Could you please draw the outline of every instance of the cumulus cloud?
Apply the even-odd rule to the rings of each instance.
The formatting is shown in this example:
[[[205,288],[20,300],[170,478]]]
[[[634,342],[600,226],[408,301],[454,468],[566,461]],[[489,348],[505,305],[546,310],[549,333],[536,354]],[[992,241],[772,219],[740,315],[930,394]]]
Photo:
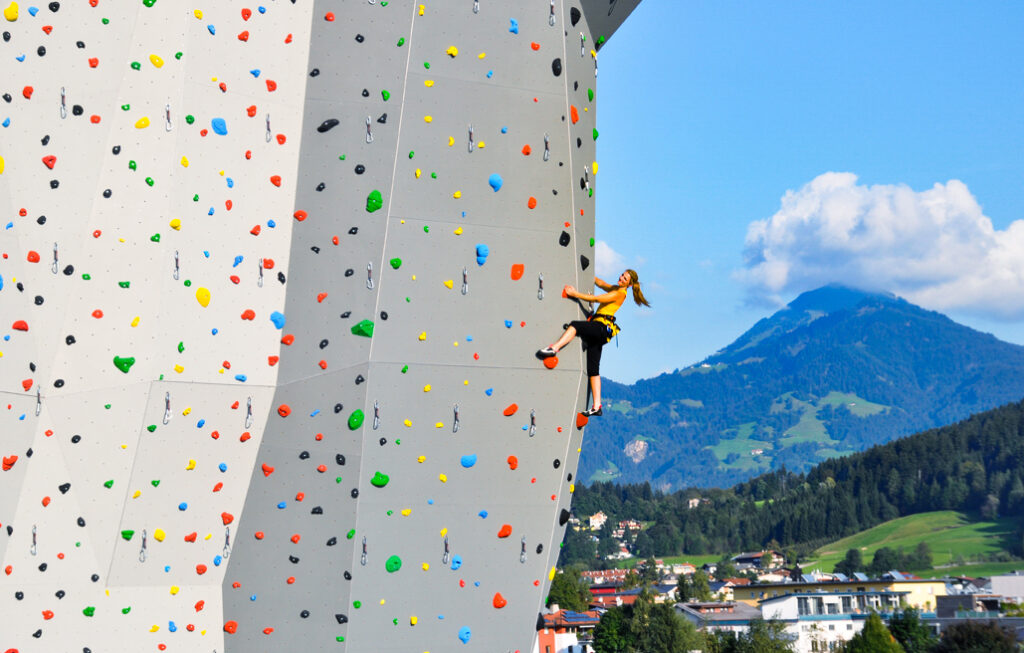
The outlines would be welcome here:
[[[613,281],[617,278],[627,266],[624,257],[619,253],[614,250],[604,241],[597,240],[595,244],[595,269],[597,276]]]
[[[747,229],[743,266],[734,276],[747,285],[752,301],[779,304],[787,297],[834,281],[867,290],[887,290],[930,309],[961,311],[1003,320],[1024,318],[1024,220],[1015,221],[1004,230],[996,230],[964,183],[955,179],[920,192],[903,185],[859,185],[855,174],[830,172],[822,174],[798,190],[785,192],[779,211],[769,218],[752,222]]]

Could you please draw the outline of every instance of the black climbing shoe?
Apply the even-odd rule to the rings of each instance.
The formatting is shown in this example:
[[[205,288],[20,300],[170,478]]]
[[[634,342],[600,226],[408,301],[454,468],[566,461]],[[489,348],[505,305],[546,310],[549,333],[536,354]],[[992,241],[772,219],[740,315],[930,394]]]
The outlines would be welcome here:
[[[539,350],[536,352],[536,356],[541,359],[549,358],[557,355],[557,351],[550,346]]]
[[[602,416],[603,412],[603,407],[599,405],[596,409],[592,407],[588,410],[584,411],[582,414],[588,417],[593,416]]]

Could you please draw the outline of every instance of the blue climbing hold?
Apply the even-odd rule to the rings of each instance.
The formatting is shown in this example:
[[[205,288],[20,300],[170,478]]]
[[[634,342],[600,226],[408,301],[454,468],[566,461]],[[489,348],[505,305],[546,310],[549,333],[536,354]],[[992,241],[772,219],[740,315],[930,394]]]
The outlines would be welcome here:
[[[504,323],[505,327],[510,329],[511,327],[512,329],[513,322],[510,320],[505,320]]]
[[[507,134],[508,130],[507,126],[503,126],[501,129],[501,133],[503,134]]]
[[[223,560],[221,555],[216,555],[213,560],[214,565],[216,566],[220,566]]]
[[[222,462],[218,465],[218,469],[222,472],[226,472],[228,467],[227,464]]]
[[[236,267],[244,260],[244,256],[238,255],[234,257],[234,261],[232,267]]]
[[[493,388],[489,388],[485,390],[485,394],[488,396],[492,396],[493,392]]]
[[[38,11],[38,7],[32,6],[31,5],[28,9],[29,14],[34,17],[37,15]]]
[[[249,72],[256,78],[257,78],[259,77],[261,73],[261,69],[254,69]]]
[[[179,511],[183,511],[187,510],[188,504],[185,502],[181,502],[178,506]]]
[[[223,118],[213,118],[211,122],[211,126],[214,132],[219,135],[224,135],[228,134],[226,122]]]
[[[168,626],[168,630],[173,633],[177,631],[177,626],[175,622],[173,621],[169,621]]]
[[[0,290],[2,290],[4,284],[3,283],[3,278],[1,274],[0,277]]]
[[[488,511],[484,510],[481,510],[478,514],[479,518],[486,519],[488,516]]]
[[[464,468],[471,468],[476,464],[477,460],[477,455],[473,454],[468,455],[463,455],[460,460],[461,464]]]
[[[458,570],[462,565],[462,558],[458,555],[452,556],[451,567],[452,570]]]
[[[278,502],[277,507],[279,509],[285,509],[287,504],[285,504],[287,503],[283,501],[279,503]]]
[[[204,425],[205,427],[206,420],[204,419],[200,419],[197,423],[197,428],[202,428]]]
[[[215,35],[216,33],[216,29],[214,25],[210,24],[206,26],[208,30],[211,35]]]
[[[469,627],[462,627],[459,631],[458,637],[464,644],[468,643],[471,637],[471,631]]]
[[[270,316],[270,320],[272,321],[276,328],[280,330],[284,327],[286,320],[284,314],[278,311],[274,311]]]
[[[488,182],[491,187],[495,193],[501,188],[503,184],[503,179],[498,173],[494,173],[489,176]]]
[[[510,25],[509,32],[515,34],[519,34],[519,27],[517,19],[510,19]]]
[[[266,13],[266,8],[263,6],[259,6],[258,9],[259,13],[264,14]]]
[[[489,249],[487,245],[483,244],[476,244],[476,259],[479,266],[483,266],[486,260],[489,255]]]
[[[243,383],[247,381],[247,376],[242,374],[238,374],[234,377],[236,381],[243,382]]]

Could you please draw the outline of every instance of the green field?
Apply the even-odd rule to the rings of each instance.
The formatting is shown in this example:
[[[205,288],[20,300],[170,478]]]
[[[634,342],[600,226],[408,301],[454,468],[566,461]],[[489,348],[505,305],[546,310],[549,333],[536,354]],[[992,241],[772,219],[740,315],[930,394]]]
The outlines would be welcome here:
[[[819,401],[819,405],[846,405],[847,409],[854,415],[860,417],[868,417],[883,412],[890,407],[883,405],[870,402],[852,394],[833,391]]]
[[[692,564],[699,569],[703,565],[707,563],[715,563],[722,559],[721,554],[704,554],[700,555],[662,556],[655,556],[659,559],[663,561],[665,565],[688,563]],[[618,561],[614,564],[616,568],[632,568],[642,560],[634,558],[632,559]]]
[[[617,478],[621,475],[617,466],[610,461],[606,461],[604,468],[593,473],[587,482],[590,483],[611,481]]]
[[[936,511],[895,519],[827,545],[815,551],[808,562],[802,563],[804,569],[819,569],[830,572],[838,562],[844,558],[847,549],[860,548],[864,561],[868,563],[876,550],[884,546],[895,549],[900,548],[909,553],[921,542],[927,542],[932,550],[934,570],[907,569],[930,577],[962,574],[972,576],[1024,567],[1024,562],[964,564],[953,567],[952,563],[959,556],[969,562],[973,556],[995,554],[1006,550],[1015,530],[1013,519],[1003,518],[993,521],[974,521],[966,514],[953,511]]]

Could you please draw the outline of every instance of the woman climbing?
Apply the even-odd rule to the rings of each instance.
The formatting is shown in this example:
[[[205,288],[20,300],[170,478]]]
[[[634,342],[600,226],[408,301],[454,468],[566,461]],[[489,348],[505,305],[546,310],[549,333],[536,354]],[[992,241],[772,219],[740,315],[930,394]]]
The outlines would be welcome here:
[[[634,301],[637,305],[651,306],[642,293],[636,271],[627,268],[619,277],[617,285],[612,285],[596,277],[593,284],[607,292],[598,296],[580,292],[570,285],[566,286],[563,293],[565,297],[578,299],[588,302],[596,302],[600,305],[588,319],[569,323],[564,333],[555,343],[537,352],[537,356],[542,359],[554,356],[578,335],[586,345],[587,361],[587,368],[592,398],[592,407],[582,413],[588,416],[602,416],[601,391],[601,383],[599,367],[603,345],[610,341],[620,330],[615,321],[615,314],[627,297],[626,289],[631,287]]]

